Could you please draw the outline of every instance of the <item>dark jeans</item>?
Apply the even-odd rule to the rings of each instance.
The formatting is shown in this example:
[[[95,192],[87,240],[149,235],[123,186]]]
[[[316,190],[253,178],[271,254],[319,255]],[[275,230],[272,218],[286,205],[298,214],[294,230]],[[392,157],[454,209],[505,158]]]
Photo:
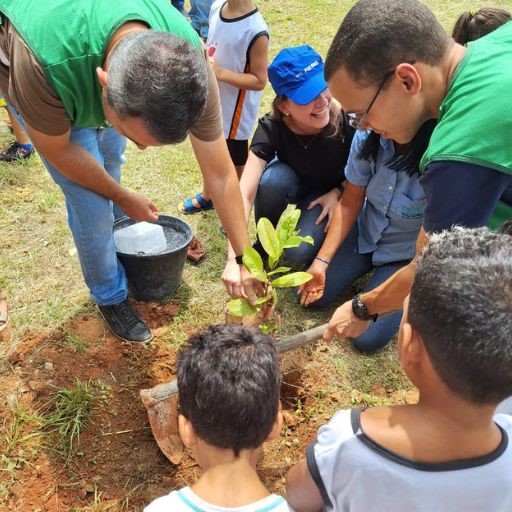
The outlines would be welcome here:
[[[315,222],[321,212],[321,207],[317,206],[311,210],[307,210],[308,204],[325,192],[315,191],[305,185],[292,168],[276,159],[267,166],[260,180],[254,207],[256,223],[262,217],[268,218],[275,227],[283,212],[289,204],[296,204],[301,211],[301,215],[297,227],[301,236],[311,235],[314,240],[314,245],[303,243],[299,247],[286,250],[286,257],[289,262],[297,267],[309,266],[324,241],[325,235],[324,231],[326,223],[326,218],[317,226]]]
[[[409,261],[399,261],[381,265],[373,265],[372,260],[372,253],[359,254],[357,241],[358,235],[357,221],[337,252],[328,267],[326,275],[326,284],[323,297],[309,307],[320,307],[328,305],[334,301],[349,287],[358,279],[368,273],[373,272],[370,279],[365,287],[364,291],[369,291],[377,287],[402,267],[407,265]],[[402,311],[378,317],[377,321],[371,323],[366,331],[357,338],[352,339],[353,346],[364,352],[376,350],[385,346],[396,335],[402,316]]]

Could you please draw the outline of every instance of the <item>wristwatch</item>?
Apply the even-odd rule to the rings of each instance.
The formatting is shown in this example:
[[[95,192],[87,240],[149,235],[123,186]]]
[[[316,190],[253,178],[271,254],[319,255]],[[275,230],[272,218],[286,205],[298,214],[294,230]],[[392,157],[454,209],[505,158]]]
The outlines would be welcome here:
[[[368,308],[365,304],[361,302],[359,293],[352,301],[352,310],[355,316],[360,319],[365,321],[372,320],[374,322],[377,320],[378,314],[372,314],[374,315],[369,314]]]

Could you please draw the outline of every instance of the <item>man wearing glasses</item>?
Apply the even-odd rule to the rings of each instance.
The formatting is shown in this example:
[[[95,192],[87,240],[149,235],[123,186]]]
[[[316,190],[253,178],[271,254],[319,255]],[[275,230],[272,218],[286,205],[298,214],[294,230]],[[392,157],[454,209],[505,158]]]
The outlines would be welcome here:
[[[487,225],[496,227],[512,216],[512,105],[509,86],[512,82],[512,23],[508,23],[488,36],[470,44],[467,49],[457,44],[447,35],[430,10],[417,0],[360,0],[350,11],[343,21],[330,47],[325,65],[325,73],[331,92],[341,103],[351,119],[352,125],[360,129],[372,129],[383,137],[404,144],[409,142],[423,123],[430,119],[439,119],[422,162],[422,183],[427,201],[423,225],[418,238],[417,249],[418,254],[428,240],[428,234],[450,229],[454,225],[473,227]],[[410,290],[415,264],[414,260],[378,287],[344,304],[335,312],[324,335],[328,341],[335,335],[341,338],[359,336],[377,315],[401,309],[403,300]]]

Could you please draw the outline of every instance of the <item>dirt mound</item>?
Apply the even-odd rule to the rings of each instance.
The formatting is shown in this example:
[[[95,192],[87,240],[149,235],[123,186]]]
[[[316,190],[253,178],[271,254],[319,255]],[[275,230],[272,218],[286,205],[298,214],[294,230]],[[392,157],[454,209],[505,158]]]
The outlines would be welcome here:
[[[137,510],[157,495],[163,494],[176,485],[182,485],[183,471],[180,471],[180,482],[174,482],[176,471],[160,453],[149,428],[146,412],[139,399],[139,390],[173,378],[174,374],[175,355],[173,351],[159,348],[157,331],[165,329],[179,310],[176,304],[137,303],[136,306],[156,334],[156,342],[148,346],[123,343],[109,333],[104,324],[97,315],[83,315],[72,320],[62,329],[48,336],[29,332],[23,336],[15,351],[9,354],[2,370],[0,414],[5,418],[13,418],[4,424],[11,447],[5,455],[12,463],[7,471],[0,473],[0,481],[9,479],[9,496],[4,496],[4,510],[30,510],[61,511],[89,504],[100,492],[102,501],[126,498],[130,491],[144,485],[144,489],[134,492],[128,510]],[[56,391],[73,386],[77,380],[95,382],[104,391],[105,401],[93,410],[88,426],[74,447],[75,455],[67,463],[50,449],[43,436],[34,435],[27,450],[27,442],[20,443],[23,437],[37,433],[37,422],[16,418],[12,411],[18,406],[25,414],[36,413]],[[16,421],[21,431],[13,434]]]

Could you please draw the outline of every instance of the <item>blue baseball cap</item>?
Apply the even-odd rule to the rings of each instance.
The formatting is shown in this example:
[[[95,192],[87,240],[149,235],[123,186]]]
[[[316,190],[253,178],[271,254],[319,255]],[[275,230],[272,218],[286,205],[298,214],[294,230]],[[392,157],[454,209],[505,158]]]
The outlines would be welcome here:
[[[285,95],[294,102],[301,105],[309,104],[312,101],[328,87],[324,77],[324,67],[322,59],[318,53],[309,45],[300,46],[282,49],[273,60],[268,69],[269,80],[276,94],[281,95]]]

